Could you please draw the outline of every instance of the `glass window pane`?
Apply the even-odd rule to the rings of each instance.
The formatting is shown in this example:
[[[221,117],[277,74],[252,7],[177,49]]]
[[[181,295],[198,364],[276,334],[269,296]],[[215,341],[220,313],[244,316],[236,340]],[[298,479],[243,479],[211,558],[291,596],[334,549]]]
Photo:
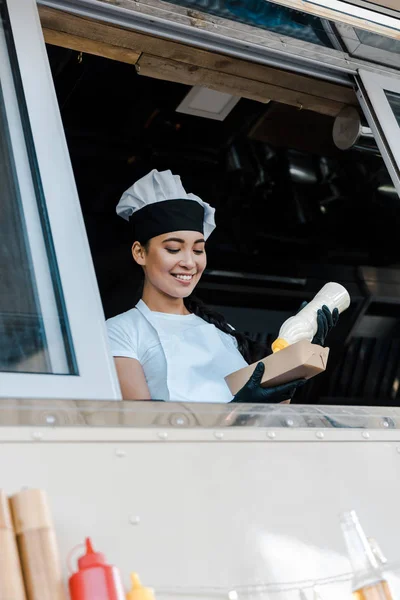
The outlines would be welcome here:
[[[356,35],[361,43],[374,48],[391,52],[396,55],[400,52],[400,41],[395,39],[386,37],[372,32],[359,29],[355,28]],[[379,54],[377,54],[377,59],[379,59]]]
[[[332,48],[329,36],[325,29],[323,21],[317,17],[263,0],[167,0],[168,2],[189,8],[193,8],[227,19],[233,20],[296,39]]]
[[[76,364],[52,241],[30,129],[5,1],[0,0],[0,247],[0,372],[16,372],[60,374],[77,374]]]
[[[399,126],[400,126],[400,94],[398,93],[393,92],[385,90],[385,94],[387,98],[395,117]]]
[[[362,58],[370,62],[379,63],[386,66],[400,67],[400,41],[392,38],[387,37],[368,31],[346,25],[342,23],[337,23],[336,27],[350,55],[356,57]]]

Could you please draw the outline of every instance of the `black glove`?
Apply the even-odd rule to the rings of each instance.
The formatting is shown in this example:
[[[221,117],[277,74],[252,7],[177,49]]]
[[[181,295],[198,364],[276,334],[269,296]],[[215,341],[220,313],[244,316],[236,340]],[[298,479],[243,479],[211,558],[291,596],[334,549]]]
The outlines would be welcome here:
[[[252,375],[246,384],[236,394],[231,402],[250,403],[278,403],[292,398],[297,388],[303,385],[307,381],[303,379],[297,380],[284,384],[269,388],[262,388],[260,384],[264,373],[265,367],[264,363],[259,362],[256,367]]]
[[[317,322],[318,326],[317,331],[312,341],[313,344],[317,344],[321,346],[324,346],[326,338],[331,329],[337,325],[339,318],[339,312],[337,308],[333,308],[332,314],[330,310],[326,305],[323,305],[322,308],[317,311]]]
[[[332,314],[330,310],[326,305],[323,305],[322,308],[317,311],[317,331],[311,343],[321,345],[319,346],[324,346],[326,338],[331,329],[337,325],[339,318],[339,312],[337,308],[333,308]],[[297,314],[309,303],[303,302]]]

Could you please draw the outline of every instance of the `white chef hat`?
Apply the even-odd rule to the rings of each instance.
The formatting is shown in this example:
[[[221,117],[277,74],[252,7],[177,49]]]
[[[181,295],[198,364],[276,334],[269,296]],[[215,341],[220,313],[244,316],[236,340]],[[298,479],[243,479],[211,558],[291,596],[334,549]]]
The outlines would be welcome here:
[[[206,240],[215,228],[214,209],[196,195],[186,192],[179,176],[175,175],[169,170],[160,172],[155,169],[140,179],[124,192],[116,208],[117,215],[133,223],[135,240],[145,243],[150,239],[159,235],[175,231],[198,231],[204,234]]]

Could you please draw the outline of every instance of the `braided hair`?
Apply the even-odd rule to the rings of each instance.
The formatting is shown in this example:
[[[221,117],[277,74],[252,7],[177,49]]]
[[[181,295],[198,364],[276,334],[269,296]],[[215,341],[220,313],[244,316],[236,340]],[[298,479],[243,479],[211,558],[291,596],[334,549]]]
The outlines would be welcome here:
[[[184,303],[187,310],[211,324],[226,334],[230,335],[236,339],[238,350],[249,364],[263,358],[270,353],[267,346],[251,339],[250,337],[233,329],[227,322],[224,316],[218,312],[210,308],[199,299],[192,295],[184,299]]]

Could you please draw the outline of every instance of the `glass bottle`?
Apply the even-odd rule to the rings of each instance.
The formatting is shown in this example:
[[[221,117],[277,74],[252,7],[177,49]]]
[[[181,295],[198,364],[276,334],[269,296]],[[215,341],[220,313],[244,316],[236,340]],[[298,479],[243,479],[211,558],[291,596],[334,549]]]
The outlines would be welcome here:
[[[393,600],[389,587],[382,573],[382,563],[377,558],[359,522],[357,515],[355,511],[351,511],[343,514],[341,520],[341,525],[347,549],[353,572],[352,590],[353,600]]]

